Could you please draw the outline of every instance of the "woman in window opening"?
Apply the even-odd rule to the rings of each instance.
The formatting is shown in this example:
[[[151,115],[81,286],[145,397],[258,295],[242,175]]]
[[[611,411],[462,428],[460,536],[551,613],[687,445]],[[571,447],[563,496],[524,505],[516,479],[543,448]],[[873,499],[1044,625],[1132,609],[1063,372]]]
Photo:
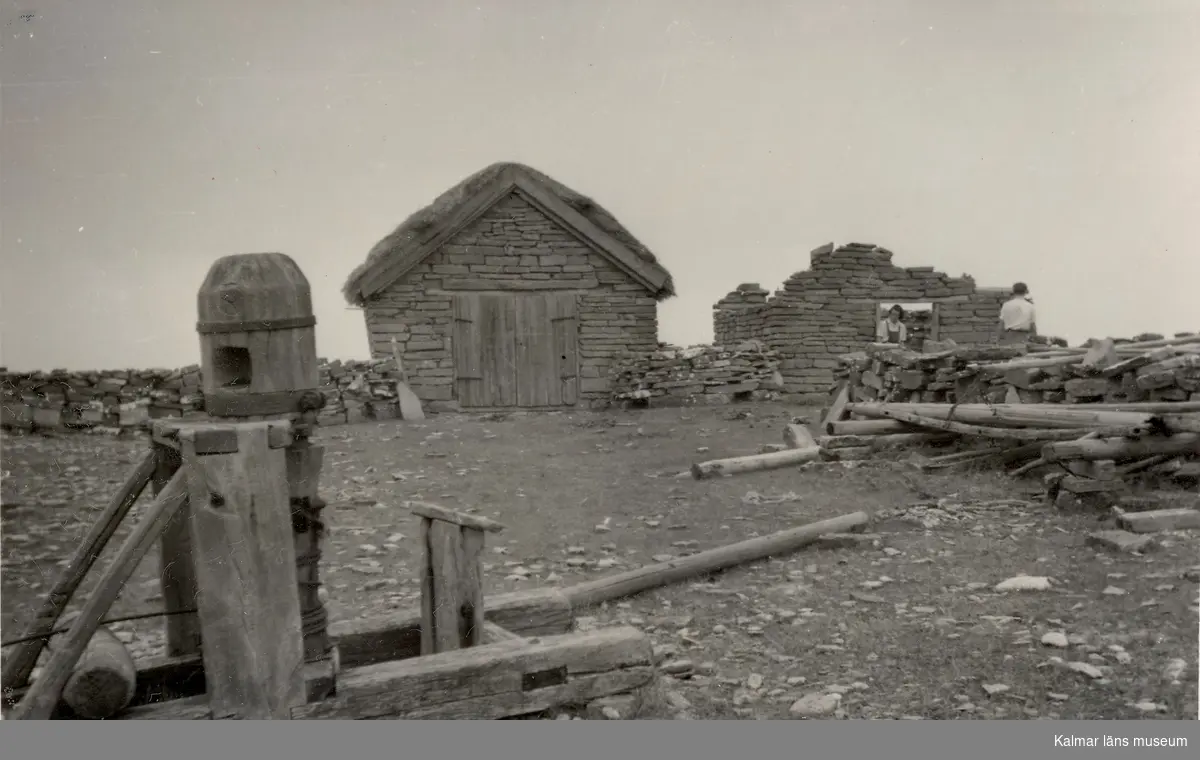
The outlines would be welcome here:
[[[901,306],[896,304],[889,309],[885,318],[879,321],[877,328],[877,343],[904,344],[907,340],[907,328],[903,322],[904,312]]]

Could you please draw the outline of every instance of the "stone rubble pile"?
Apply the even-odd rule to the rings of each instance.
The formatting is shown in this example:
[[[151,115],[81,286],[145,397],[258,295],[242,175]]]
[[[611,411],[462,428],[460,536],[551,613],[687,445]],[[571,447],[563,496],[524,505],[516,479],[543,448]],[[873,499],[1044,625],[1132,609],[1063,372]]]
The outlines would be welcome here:
[[[0,426],[8,430],[105,430],[146,429],[150,420],[165,417],[203,418],[204,414],[200,366],[193,365],[179,369],[73,371],[63,370],[20,372],[0,368]],[[392,360],[350,361],[319,359],[320,389],[326,396],[326,405],[320,416],[321,424],[330,425],[374,419],[388,419],[397,416],[396,383],[400,376]]]
[[[755,339],[728,346],[699,345],[686,348],[663,345],[653,352],[624,355],[615,363],[611,378],[612,398],[620,402],[639,401],[657,405],[719,405],[739,401],[758,401],[775,400],[782,386],[778,354]]]

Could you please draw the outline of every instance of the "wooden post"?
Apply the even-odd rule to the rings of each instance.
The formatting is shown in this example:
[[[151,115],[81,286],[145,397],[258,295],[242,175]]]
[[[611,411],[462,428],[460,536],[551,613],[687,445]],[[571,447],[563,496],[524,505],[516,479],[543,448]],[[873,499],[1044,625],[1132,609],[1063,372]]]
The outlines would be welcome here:
[[[485,532],[499,532],[504,526],[494,521],[429,504],[410,502],[408,506],[413,513],[421,517],[421,540],[424,554],[421,575],[422,608],[421,653],[425,655],[477,646],[483,643],[485,630],[482,573],[482,560]]]
[[[286,451],[269,447],[269,424],[264,422],[235,424],[237,452],[201,455],[196,448],[196,430],[182,429],[179,434],[184,469],[187,473],[203,655],[208,698],[213,718],[264,719],[290,719],[291,708],[306,702],[303,646],[293,534],[290,519]]]
[[[196,608],[196,583],[191,543],[189,505],[184,504],[177,515],[166,525],[159,545],[160,561],[160,580],[164,611],[170,613]],[[200,650],[200,626],[196,613],[184,613],[165,616],[165,644],[167,657],[180,657],[198,654]],[[156,463],[152,483],[153,494],[157,495],[180,466],[180,453],[171,447],[156,443],[153,446]]]
[[[202,375],[206,411],[213,420],[236,422],[273,419],[291,421],[294,444],[286,456],[288,485],[297,569],[297,596],[300,606],[307,672],[317,697],[333,692],[336,657],[328,631],[327,612],[319,595],[321,583],[319,569],[324,529],[322,511],[324,504],[316,492],[324,451],[308,442],[324,400],[319,391],[319,378],[310,283],[293,259],[279,252],[224,256],[213,263],[197,296]],[[314,686],[316,675],[322,674],[324,686]]]

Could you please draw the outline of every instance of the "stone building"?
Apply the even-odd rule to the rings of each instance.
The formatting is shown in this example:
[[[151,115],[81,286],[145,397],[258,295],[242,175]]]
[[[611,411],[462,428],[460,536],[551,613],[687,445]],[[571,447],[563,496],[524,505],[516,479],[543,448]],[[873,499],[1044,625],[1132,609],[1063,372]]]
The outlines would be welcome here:
[[[823,401],[832,385],[839,355],[863,349],[864,344],[873,341],[881,303],[929,303],[931,310],[927,337],[934,340],[952,340],[960,344],[985,343],[993,335],[1000,307],[1009,294],[1008,288],[979,288],[968,274],[954,279],[927,266],[902,268],[892,264],[892,252],[872,244],[852,243],[836,247],[831,243],[812,250],[810,269],[793,274],[773,296],[756,284],[743,284],[714,305],[714,340],[720,345],[755,338],[779,354],[785,397],[803,403]]]
[[[563,408],[609,399],[610,365],[624,351],[652,351],[657,345],[657,303],[675,294],[671,276],[650,251],[599,205],[532,168],[514,163],[496,163],[462,181],[410,217],[375,246],[342,287],[348,303],[363,307],[372,357],[390,357],[396,345],[415,393],[424,401],[448,408]]]

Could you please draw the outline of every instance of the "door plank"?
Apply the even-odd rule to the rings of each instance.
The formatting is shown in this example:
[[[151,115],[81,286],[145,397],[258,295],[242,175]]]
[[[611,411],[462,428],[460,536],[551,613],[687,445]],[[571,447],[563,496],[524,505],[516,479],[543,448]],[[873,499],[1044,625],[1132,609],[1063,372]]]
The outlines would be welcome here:
[[[578,328],[577,297],[571,293],[559,293],[554,299],[551,320],[554,336],[556,376],[558,380],[560,403],[564,405],[575,405],[578,401]]]

